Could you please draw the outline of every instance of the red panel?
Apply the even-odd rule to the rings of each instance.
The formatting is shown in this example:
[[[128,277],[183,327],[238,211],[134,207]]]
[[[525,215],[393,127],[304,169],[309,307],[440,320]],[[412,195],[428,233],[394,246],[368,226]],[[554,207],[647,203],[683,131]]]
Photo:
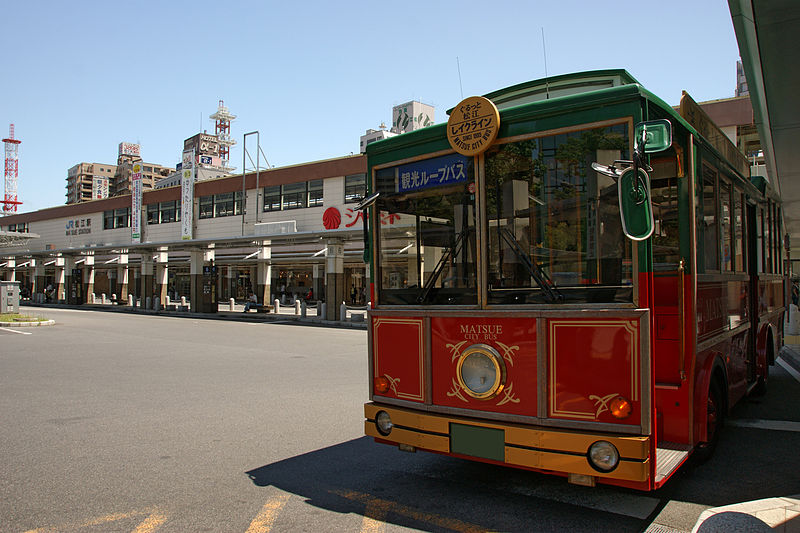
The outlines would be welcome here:
[[[619,319],[553,319],[548,321],[549,342],[548,355],[548,416],[555,418],[586,420],[612,423],[639,424],[641,420],[641,392],[640,341],[638,321]],[[608,408],[609,401],[620,395],[632,402],[631,416],[623,419],[613,417]]]
[[[390,390],[382,395],[406,400],[424,402],[424,342],[423,319],[408,317],[378,317],[373,319],[373,349],[374,377],[383,376],[390,380]]]
[[[439,405],[486,411],[533,416],[537,415],[537,389],[536,320],[532,318],[477,318],[464,317],[460,318],[431,318],[433,391],[433,403]],[[503,358],[506,371],[506,379],[503,390],[495,398],[477,399],[467,394],[459,384],[456,375],[457,362],[461,353],[474,344],[486,344],[495,349]]]

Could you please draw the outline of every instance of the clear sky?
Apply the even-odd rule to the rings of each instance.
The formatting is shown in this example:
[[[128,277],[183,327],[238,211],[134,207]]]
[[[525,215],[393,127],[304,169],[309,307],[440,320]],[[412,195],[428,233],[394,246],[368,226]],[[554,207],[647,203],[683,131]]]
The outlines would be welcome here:
[[[215,131],[209,115],[215,112],[220,98],[237,118],[232,125],[231,164],[242,170],[242,134],[259,129],[262,148],[271,166],[283,166],[358,153],[360,134],[391,120],[392,106],[415,99],[436,107],[436,123],[447,121],[445,112],[464,96],[481,94],[529,80],[585,70],[623,68],[669,104],[677,104],[684,89],[698,102],[734,96],[738,50],[726,0],[676,0],[658,3],[648,0],[466,1],[408,0],[403,2],[293,1],[211,2],[129,1],[5,2],[0,30],[3,58],[0,80],[0,138],[5,138],[13,121],[20,144],[18,194],[24,213],[65,203],[67,169],[79,162],[115,163],[119,142],[140,142],[144,161],[173,166],[180,160],[183,140],[203,130]],[[545,36],[546,70],[543,51],[542,28]]]

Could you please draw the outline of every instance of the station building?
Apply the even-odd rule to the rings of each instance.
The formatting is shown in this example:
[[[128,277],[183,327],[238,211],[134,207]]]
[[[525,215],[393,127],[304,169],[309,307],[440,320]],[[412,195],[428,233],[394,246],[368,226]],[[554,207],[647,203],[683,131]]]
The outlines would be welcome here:
[[[261,302],[292,302],[299,298],[337,303],[327,306],[328,319],[338,319],[339,303],[364,304],[368,286],[363,255],[363,216],[353,208],[366,192],[366,158],[362,154],[199,181],[187,188],[176,186],[143,191],[137,229],[133,196],[128,194],[0,217],[0,279],[19,281],[23,294],[45,295],[52,300],[75,304],[90,303],[93,295],[105,294],[125,304],[130,294],[144,303],[147,298],[164,306],[167,296],[173,300],[186,296],[194,311],[215,312],[217,302],[246,299],[252,290]]]

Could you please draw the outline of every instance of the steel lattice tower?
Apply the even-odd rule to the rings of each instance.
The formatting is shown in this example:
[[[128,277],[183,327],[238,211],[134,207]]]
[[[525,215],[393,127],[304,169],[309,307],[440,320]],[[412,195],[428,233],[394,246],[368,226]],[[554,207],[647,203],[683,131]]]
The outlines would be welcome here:
[[[216,113],[212,114],[209,118],[216,121],[215,133],[218,138],[219,145],[219,153],[223,169],[229,169],[229,153],[230,147],[237,142],[230,137],[230,124],[232,120],[236,119],[236,116],[229,113],[228,108],[224,106],[223,100],[219,100],[218,109]]]
[[[5,143],[5,192],[2,211],[5,214],[17,212],[17,208],[22,202],[18,201],[17,194],[18,168],[18,148],[21,141],[14,138],[14,125],[12,122],[9,129],[9,137],[1,140]]]

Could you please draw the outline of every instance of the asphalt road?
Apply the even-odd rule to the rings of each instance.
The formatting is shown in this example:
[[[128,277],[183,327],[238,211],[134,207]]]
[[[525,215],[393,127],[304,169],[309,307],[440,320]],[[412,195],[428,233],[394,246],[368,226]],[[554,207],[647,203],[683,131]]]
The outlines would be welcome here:
[[[367,397],[366,332],[275,323],[250,323],[49,309],[36,311],[56,320],[56,326],[12,331],[0,329],[0,531],[158,532],[379,531],[645,531],[690,531],[700,513],[709,507],[755,499],[800,493],[800,431],[764,426],[763,419],[800,421],[800,383],[778,366],[773,367],[767,397],[737,406],[712,461],[684,470],[660,492],[648,494],[607,487],[587,488],[572,486],[557,478],[423,453],[407,454],[363,437],[362,406]]]

